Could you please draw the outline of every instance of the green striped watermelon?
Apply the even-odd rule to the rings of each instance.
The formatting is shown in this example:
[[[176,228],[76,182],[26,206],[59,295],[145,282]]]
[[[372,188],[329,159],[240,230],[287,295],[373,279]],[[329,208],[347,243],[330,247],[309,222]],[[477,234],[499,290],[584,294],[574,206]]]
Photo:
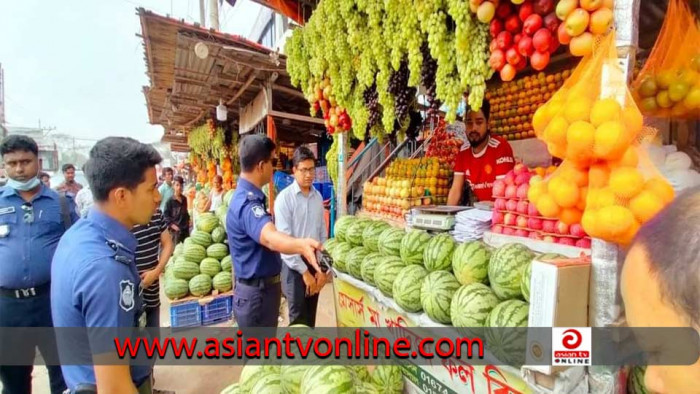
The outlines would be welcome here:
[[[270,373],[269,371],[265,369],[265,366],[261,365],[246,364],[242,369],[239,379],[240,391],[242,393],[250,393],[250,391],[253,386],[258,380],[258,376]]]
[[[481,283],[477,282],[461,286],[453,296],[450,310],[450,314],[453,326],[458,327],[483,327],[489,314],[499,303],[499,299],[489,287]]]
[[[380,390],[377,386],[370,382],[362,381],[356,385],[355,389],[355,394],[378,394],[386,392],[387,391],[380,391]]]
[[[630,369],[627,382],[627,394],[646,394],[649,392],[645,385],[645,378],[646,366],[635,366]]]
[[[312,367],[307,365],[284,364],[281,367],[281,389],[283,394],[301,394],[300,387],[302,378],[305,372]]]
[[[197,230],[205,232],[210,234],[215,228],[219,226],[219,219],[212,213],[208,213],[200,215],[197,219],[196,224]]]
[[[173,276],[178,279],[189,280],[195,276],[200,274],[200,268],[198,264],[190,261],[175,262],[172,269]]]
[[[398,305],[406,311],[415,313],[422,311],[421,296],[421,290],[423,279],[428,275],[428,271],[421,265],[410,264],[399,271],[398,275],[393,284],[392,292],[394,299]]]
[[[426,314],[434,321],[444,324],[451,324],[450,310],[452,298],[454,294],[458,289],[460,285],[456,278],[449,271],[435,271],[428,274],[423,280],[420,293],[422,307]]]
[[[187,281],[183,279],[173,278],[169,278],[165,283],[164,291],[167,298],[173,300],[184,298],[188,293],[189,289]]]
[[[442,270],[447,271],[451,269],[451,259],[456,245],[451,235],[445,233],[441,233],[432,238],[425,247],[423,259],[425,267],[431,272]]]
[[[486,346],[493,355],[501,361],[513,365],[519,365],[525,360],[526,342],[526,336],[524,331],[520,330],[505,330],[497,328],[510,328],[519,327],[524,328],[528,326],[529,305],[523,301],[512,299],[500,303],[490,312],[486,322],[486,327],[489,327],[485,331]]]
[[[336,222],[334,226],[334,237],[338,239],[339,241],[343,242],[347,242],[346,236],[348,228],[356,219],[354,216],[346,215],[339,218]]]
[[[479,241],[473,241],[460,244],[456,248],[452,257],[452,268],[455,276],[462,285],[466,285],[472,283],[488,283],[488,268],[491,252],[489,248],[483,243]]]
[[[192,238],[188,237],[183,241],[183,246],[186,247],[189,245],[193,244]]]
[[[173,256],[177,257],[178,256],[183,253],[184,249],[184,244],[182,243],[180,243],[176,245],[173,251]]]
[[[528,322],[529,304],[520,300],[508,300],[499,303],[489,314],[486,324],[490,327],[528,327]]]
[[[394,256],[385,256],[377,265],[374,272],[374,279],[376,287],[384,294],[391,297],[393,293],[393,283],[397,277],[401,269],[405,267],[405,263],[398,257]]]
[[[346,259],[348,254],[353,248],[352,244],[345,242],[340,242],[334,249],[334,254],[332,257],[334,261],[334,268],[335,268],[342,272],[347,272],[346,263]]]
[[[424,251],[432,236],[425,231],[413,229],[415,230],[409,230],[402,240],[400,248],[400,256],[406,264],[416,264],[423,265]]]
[[[235,192],[235,189],[229,189],[231,190],[227,191],[223,198],[223,201],[224,205],[228,207]]]
[[[358,246],[349,251],[347,255],[345,260],[347,273],[348,273],[357,279],[362,280],[361,271],[362,263],[365,257],[371,252],[362,246]]]
[[[371,382],[371,376],[367,366],[363,365],[349,365],[348,367],[353,376],[354,380],[359,383],[360,382]]]
[[[332,256],[334,247],[338,245],[339,241],[335,238],[331,238],[331,239],[326,240],[323,245],[323,249],[327,252]]]
[[[352,393],[354,390],[354,382],[352,374],[347,367],[340,365],[317,365],[306,371],[302,378],[300,392],[304,394],[318,394],[341,393]]]
[[[400,256],[400,252],[401,242],[406,233],[405,231],[397,228],[386,228],[381,234],[378,240],[378,249],[381,254],[388,256]]]
[[[192,243],[203,246],[205,248],[212,244],[212,240],[210,234],[206,232],[198,230],[194,230],[196,231],[193,231],[189,238],[190,239]]]
[[[228,246],[222,243],[216,243],[209,246],[206,250],[207,256],[220,260],[230,253],[229,252]]]
[[[278,394],[282,392],[280,374],[272,372],[267,372],[257,376],[257,380],[251,389],[250,393],[255,394]]]
[[[220,264],[222,271],[232,272],[232,260],[230,255],[226,255],[221,261]]]
[[[221,267],[219,262],[216,258],[208,257],[203,259],[199,265],[200,271],[201,273],[206,274],[212,277],[216,275],[221,271]]]
[[[532,262],[529,262],[526,267],[522,274],[520,286],[521,293],[526,302],[530,302],[530,292],[531,278]]]
[[[358,219],[351,223],[348,228],[346,235],[346,240],[355,246],[363,246],[363,233],[366,227],[367,227],[373,223],[370,219]]]
[[[239,383],[235,383],[223,389],[219,394],[240,394],[240,390]]]
[[[220,226],[213,230],[211,235],[212,241],[212,242],[217,243],[222,243],[226,238],[226,233],[224,228]]]
[[[374,221],[364,229],[362,236],[363,241],[363,245],[368,249],[373,252],[379,252],[378,245],[379,237],[383,231],[391,226],[385,222],[378,221]]]
[[[384,257],[383,255],[377,252],[367,254],[362,263],[361,268],[361,272],[362,280],[370,285],[375,286],[374,274],[376,266],[381,262]]]
[[[215,275],[212,280],[212,287],[222,293],[226,292],[232,289],[233,285],[232,284],[232,273],[224,271]]]
[[[401,367],[394,365],[378,365],[372,373],[372,379],[374,386],[378,388],[382,394],[399,394],[403,393],[404,387],[404,382]]]
[[[518,298],[522,297],[521,288],[521,281],[523,273],[528,265],[536,255],[524,245],[517,243],[512,243],[501,246],[492,255],[489,263],[488,274],[490,285],[498,297],[503,300]]]
[[[537,256],[537,259],[541,261],[547,261],[555,259],[560,259],[565,258],[567,257],[557,253],[544,253]]]
[[[206,295],[210,293],[212,289],[212,279],[210,275],[204,274],[199,274],[190,279],[189,284],[189,289],[190,293],[194,296],[202,296]]]
[[[185,247],[183,254],[185,260],[193,262],[198,264],[206,257],[207,257],[206,253],[206,249],[202,246],[197,244],[192,244]]]

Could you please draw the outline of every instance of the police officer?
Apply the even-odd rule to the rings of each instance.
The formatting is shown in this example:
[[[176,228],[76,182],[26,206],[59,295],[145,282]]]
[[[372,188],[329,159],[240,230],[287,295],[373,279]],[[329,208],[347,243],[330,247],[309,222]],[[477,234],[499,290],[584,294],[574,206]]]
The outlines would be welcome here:
[[[50,285],[51,261],[60,238],[68,227],[78,219],[72,199],[68,197],[62,197],[42,183],[38,177],[39,171],[38,147],[35,141],[26,136],[12,135],[4,139],[0,145],[0,150],[8,180],[6,186],[0,187],[0,327],[52,327],[50,304]],[[6,355],[10,354],[16,359],[27,360],[27,366],[0,366],[0,376],[4,394],[31,393],[31,378],[35,349],[37,345],[45,359],[49,360],[56,355],[56,344],[52,338],[12,341],[5,337],[0,339],[1,351]],[[65,390],[65,384],[59,366],[48,366],[51,392],[57,394]]]
[[[316,240],[308,238],[293,238],[277,230],[274,225],[265,205],[265,195],[260,188],[271,181],[274,169],[273,156],[275,145],[271,139],[261,135],[251,135],[243,138],[239,145],[241,172],[238,184],[231,201],[227,215],[226,230],[235,273],[235,289],[233,303],[233,312],[239,327],[277,327],[281,295],[281,286],[280,275],[282,263],[280,253],[304,256],[317,271],[322,272],[316,263],[315,251],[321,249],[321,244]]]
[[[86,175],[95,199],[95,205],[84,219],[70,229],[59,243],[52,267],[52,311],[56,327],[87,327],[89,335],[97,330],[88,330],[95,327],[145,327],[145,314],[142,307],[140,280],[135,263],[135,252],[137,242],[130,229],[138,224],[147,224],[160,201],[155,167],[162,159],[154,148],[129,138],[110,137],[100,141],[91,149],[86,168]],[[71,360],[64,361],[64,356],[85,358],[92,355],[94,359],[116,357],[108,344],[91,340],[77,348],[59,334],[58,342],[64,376],[70,392],[129,393],[150,393],[152,367],[128,365],[67,365]]]

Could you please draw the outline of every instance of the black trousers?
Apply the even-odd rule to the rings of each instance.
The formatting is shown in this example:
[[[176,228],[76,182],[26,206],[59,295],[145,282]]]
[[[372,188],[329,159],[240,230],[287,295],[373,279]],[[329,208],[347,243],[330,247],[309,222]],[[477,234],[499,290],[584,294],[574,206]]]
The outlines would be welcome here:
[[[306,296],[306,286],[303,281],[303,276],[283,263],[281,275],[282,286],[282,290],[287,300],[289,312],[289,324],[303,324],[311,327],[315,327],[317,308],[319,295],[310,296]]]
[[[0,327],[40,327],[53,327],[50,303],[50,295],[47,293],[30,298],[18,299],[4,296],[0,296]],[[35,350],[38,346],[42,356],[56,359],[57,351],[55,340],[38,340],[34,342],[27,342],[22,345],[22,354],[18,354],[16,358],[29,360],[28,365],[16,366],[0,366],[0,380],[3,386],[2,394],[26,394],[32,392],[32,375]],[[51,394],[60,394],[67,388],[62,375],[61,366],[47,366],[49,375]]]

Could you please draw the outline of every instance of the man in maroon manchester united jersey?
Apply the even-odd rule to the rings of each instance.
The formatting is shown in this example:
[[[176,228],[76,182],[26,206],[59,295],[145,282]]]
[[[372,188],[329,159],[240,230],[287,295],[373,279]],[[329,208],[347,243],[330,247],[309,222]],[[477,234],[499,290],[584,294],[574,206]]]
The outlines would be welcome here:
[[[475,196],[478,201],[492,201],[492,189],[494,181],[499,177],[504,175],[514,167],[515,162],[511,146],[505,139],[497,136],[492,136],[488,126],[490,111],[490,103],[484,99],[481,110],[477,111],[469,110],[465,115],[464,120],[469,146],[460,151],[456,158],[453,183],[447,201],[448,205],[460,205],[463,200],[465,181],[469,184]]]

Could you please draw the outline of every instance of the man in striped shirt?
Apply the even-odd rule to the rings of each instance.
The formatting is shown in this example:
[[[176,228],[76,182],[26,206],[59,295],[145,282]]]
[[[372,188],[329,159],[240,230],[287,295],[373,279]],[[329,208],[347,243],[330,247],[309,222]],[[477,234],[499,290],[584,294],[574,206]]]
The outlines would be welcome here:
[[[142,280],[143,298],[147,321],[147,327],[160,327],[159,310],[160,305],[159,290],[159,277],[174,250],[174,245],[161,211],[157,209],[147,225],[138,225],[132,228],[132,232],[136,238],[138,244],[135,257],[137,268]]]

